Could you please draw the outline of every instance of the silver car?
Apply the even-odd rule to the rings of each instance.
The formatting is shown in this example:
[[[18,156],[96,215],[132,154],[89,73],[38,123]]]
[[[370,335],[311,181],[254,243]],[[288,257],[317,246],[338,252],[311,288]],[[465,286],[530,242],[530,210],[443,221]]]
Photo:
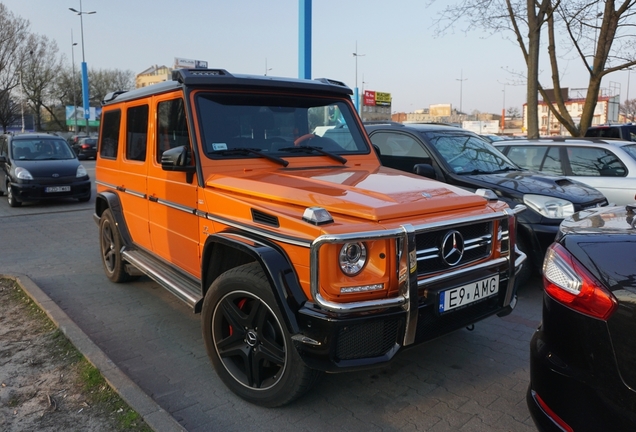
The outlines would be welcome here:
[[[567,178],[584,183],[595,188],[605,195],[609,202],[618,205],[632,204],[636,202],[636,143],[627,141],[580,138],[543,138],[532,140],[497,141],[492,144],[514,162],[522,167],[527,169],[566,176]]]

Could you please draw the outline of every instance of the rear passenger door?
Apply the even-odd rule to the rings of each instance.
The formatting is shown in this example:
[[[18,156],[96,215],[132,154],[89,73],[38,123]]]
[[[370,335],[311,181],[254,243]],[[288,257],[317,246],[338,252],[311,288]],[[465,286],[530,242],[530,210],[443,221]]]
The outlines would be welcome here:
[[[597,189],[606,196],[609,202],[620,203],[620,204],[632,202],[634,197],[634,191],[632,182],[625,179],[628,173],[627,169],[617,156],[608,149],[588,146],[584,147],[568,146],[566,149],[566,156],[569,163],[569,168],[568,177],[586,184]]]
[[[161,167],[161,157],[164,151],[183,145],[192,149],[190,141],[183,98],[172,95],[164,95],[153,99],[156,114],[152,128],[154,138],[152,142],[153,151],[149,153],[151,159],[148,163],[147,191],[149,202],[149,232],[153,250],[159,256],[196,277],[200,277],[199,251],[198,244],[198,217],[196,216],[198,187],[195,178],[188,184],[186,172],[164,171]]]

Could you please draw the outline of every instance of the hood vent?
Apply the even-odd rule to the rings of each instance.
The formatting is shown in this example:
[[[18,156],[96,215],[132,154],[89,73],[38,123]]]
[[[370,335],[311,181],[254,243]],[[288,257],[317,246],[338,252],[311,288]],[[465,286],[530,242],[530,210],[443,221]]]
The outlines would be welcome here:
[[[278,217],[271,215],[255,209],[251,209],[252,217],[253,221],[256,223],[262,224],[278,228],[280,226],[279,223]]]

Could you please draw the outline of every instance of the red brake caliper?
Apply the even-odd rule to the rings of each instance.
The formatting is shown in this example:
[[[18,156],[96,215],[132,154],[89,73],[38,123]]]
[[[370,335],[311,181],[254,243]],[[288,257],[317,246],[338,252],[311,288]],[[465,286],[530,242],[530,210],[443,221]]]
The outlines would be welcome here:
[[[244,307],[247,300],[248,299],[244,298],[240,300],[238,304],[238,308],[241,310],[243,310],[243,306]],[[230,324],[229,326],[229,335],[232,336],[233,332],[233,328]]]

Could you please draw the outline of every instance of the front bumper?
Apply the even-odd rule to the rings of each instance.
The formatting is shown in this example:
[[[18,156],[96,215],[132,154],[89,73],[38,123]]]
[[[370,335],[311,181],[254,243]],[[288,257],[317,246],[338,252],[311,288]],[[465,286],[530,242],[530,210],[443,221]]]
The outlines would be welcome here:
[[[327,313],[313,304],[306,305],[298,312],[298,323],[302,334],[294,337],[299,353],[307,365],[316,369],[332,372],[361,369],[378,366],[391,360],[401,349],[419,344],[468,326],[495,314],[504,315],[510,312],[516,302],[508,302],[507,297],[516,293],[507,291],[511,281],[509,277],[507,262],[498,266],[480,269],[456,278],[450,284],[448,279],[430,284],[419,291],[416,308],[414,332],[411,343],[406,344],[409,313],[400,307],[388,308],[379,312],[339,313]],[[439,313],[439,293],[449,288],[485,278],[495,273],[499,274],[499,290],[497,294],[459,309],[443,313]]]
[[[26,183],[11,183],[12,193],[18,201],[36,201],[52,199],[67,198],[81,198],[90,196],[91,192],[91,183],[90,179],[71,182],[47,183],[36,182],[37,180]],[[66,186],[70,187],[70,191],[56,192],[47,192],[45,188],[58,186]]]

